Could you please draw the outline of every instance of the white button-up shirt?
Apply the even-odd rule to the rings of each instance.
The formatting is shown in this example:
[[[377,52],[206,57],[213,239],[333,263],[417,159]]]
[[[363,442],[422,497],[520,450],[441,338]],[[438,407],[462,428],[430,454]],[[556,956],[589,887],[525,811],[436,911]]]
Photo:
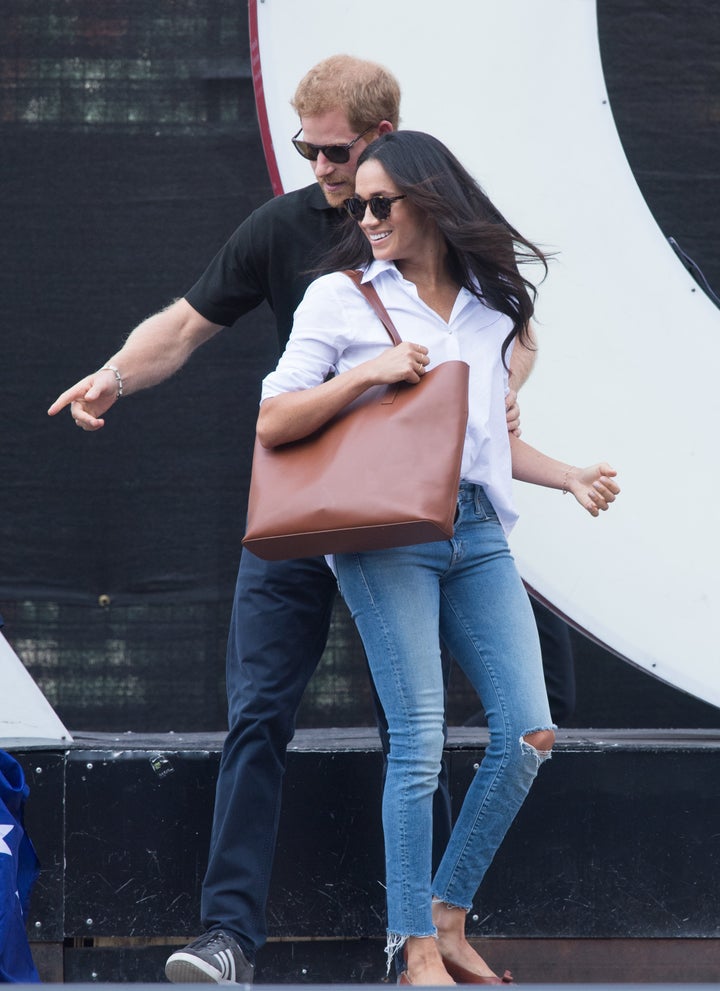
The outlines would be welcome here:
[[[470,366],[468,421],[461,470],[461,479],[483,486],[507,534],[518,517],[512,501],[511,460],[505,412],[505,396],[508,390],[508,377],[501,358],[502,344],[512,327],[509,317],[491,309],[466,290],[461,288],[447,323],[419,298],[415,284],[404,279],[392,261],[372,261],[363,277],[363,282],[372,281],[402,339],[428,347],[429,369],[447,360],[461,359]],[[277,368],[263,382],[261,400],[286,392],[305,389],[321,384],[330,372],[341,373],[377,356],[383,349],[393,346],[385,328],[353,282],[340,272],[320,277],[310,285],[295,314],[292,333]]]

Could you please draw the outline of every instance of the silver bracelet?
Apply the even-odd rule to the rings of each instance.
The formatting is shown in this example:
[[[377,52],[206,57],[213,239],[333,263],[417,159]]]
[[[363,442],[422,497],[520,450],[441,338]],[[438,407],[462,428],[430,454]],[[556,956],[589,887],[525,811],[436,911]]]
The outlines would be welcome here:
[[[115,374],[117,389],[116,400],[123,396],[123,381],[120,373],[117,367],[111,364],[107,364],[100,369],[100,371],[105,370],[110,370]]]

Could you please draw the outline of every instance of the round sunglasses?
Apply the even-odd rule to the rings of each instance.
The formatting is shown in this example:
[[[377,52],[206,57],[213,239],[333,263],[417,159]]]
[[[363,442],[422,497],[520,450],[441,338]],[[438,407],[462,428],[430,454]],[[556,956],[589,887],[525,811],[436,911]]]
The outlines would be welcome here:
[[[350,215],[354,220],[359,222],[364,218],[367,207],[369,206],[372,214],[376,219],[382,221],[388,219],[391,212],[392,204],[398,200],[406,198],[405,194],[389,197],[378,195],[372,196],[369,200],[365,200],[356,195],[344,201],[344,205]]]
[[[316,161],[321,152],[330,163],[337,164],[345,164],[349,161],[351,149],[359,139],[377,126],[372,124],[354,139],[346,144],[316,145],[306,141],[298,140],[298,136],[304,128],[301,127],[290,141],[302,157],[310,161]]]

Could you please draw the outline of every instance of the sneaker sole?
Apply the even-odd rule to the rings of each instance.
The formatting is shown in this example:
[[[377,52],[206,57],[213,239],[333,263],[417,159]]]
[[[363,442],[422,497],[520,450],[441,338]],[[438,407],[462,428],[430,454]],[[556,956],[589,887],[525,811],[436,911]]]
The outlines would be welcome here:
[[[195,955],[180,952],[173,955],[166,963],[165,972],[167,979],[172,983],[202,983],[233,984],[233,982],[223,979],[219,971]]]

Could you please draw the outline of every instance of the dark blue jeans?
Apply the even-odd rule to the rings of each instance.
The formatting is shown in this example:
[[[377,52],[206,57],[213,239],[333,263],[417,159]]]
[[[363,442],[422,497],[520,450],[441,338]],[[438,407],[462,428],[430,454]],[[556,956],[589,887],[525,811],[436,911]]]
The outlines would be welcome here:
[[[326,642],[338,584],[322,557],[268,563],[243,550],[237,580],[227,651],[228,733],[220,761],[208,866],[202,889],[201,912],[203,925],[208,929],[221,928],[233,932],[251,961],[266,939],[266,906],[280,813],[282,780],[285,768],[287,747],[294,734],[297,710],[305,688],[320,659]],[[450,829],[446,780],[438,797],[436,824],[438,850],[444,849]],[[385,744],[386,726],[379,703],[376,707],[381,738]]]

